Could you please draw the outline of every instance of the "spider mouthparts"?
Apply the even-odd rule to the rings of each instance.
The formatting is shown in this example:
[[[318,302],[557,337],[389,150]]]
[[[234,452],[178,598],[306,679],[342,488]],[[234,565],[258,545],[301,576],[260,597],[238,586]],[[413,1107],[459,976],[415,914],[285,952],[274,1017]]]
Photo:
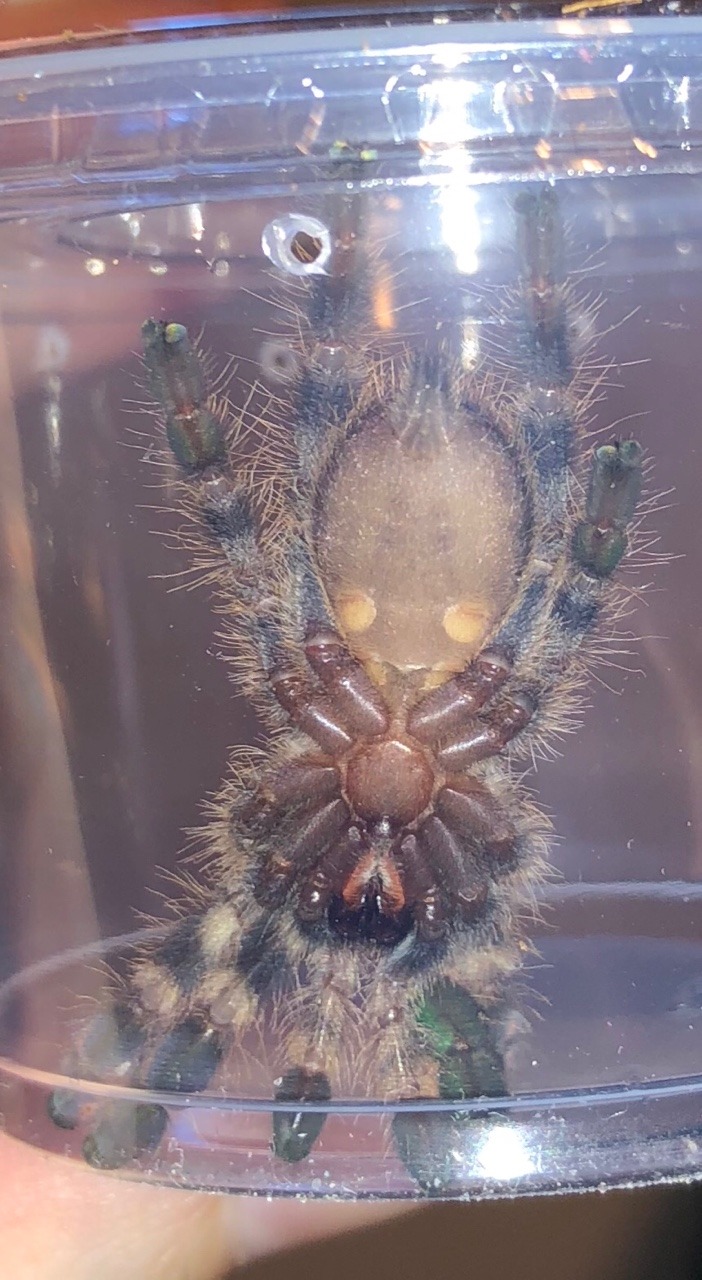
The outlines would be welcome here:
[[[380,853],[372,847],[361,856],[336,895],[331,900],[327,915],[328,924],[334,934],[345,941],[370,942],[382,947],[393,947],[403,940],[414,927],[414,914],[407,901],[398,867],[391,853]]]
[[[328,912],[328,923],[333,933],[343,940],[353,942],[369,942],[381,947],[393,948],[405,939],[414,927],[413,913],[403,900],[389,897],[382,878],[378,875],[373,875],[354,896],[351,906],[347,904],[347,893],[335,896],[330,904]]]

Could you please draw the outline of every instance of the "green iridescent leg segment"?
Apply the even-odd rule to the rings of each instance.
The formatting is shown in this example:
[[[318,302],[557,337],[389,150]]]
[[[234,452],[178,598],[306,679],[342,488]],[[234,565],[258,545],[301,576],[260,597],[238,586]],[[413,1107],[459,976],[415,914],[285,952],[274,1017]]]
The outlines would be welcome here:
[[[181,324],[148,319],[142,326],[144,361],[149,389],[158,405],[165,427],[168,442],[179,464],[190,472],[200,472],[223,461],[227,452],[224,428],[211,408],[201,357],[191,342],[186,328]]]
[[[589,576],[601,579],[610,577],[627,550],[627,528],[633,517],[640,496],[642,479],[642,448],[635,440],[599,446],[594,453],[586,503],[586,519],[577,525],[574,533],[572,549],[575,561]]]
[[[426,997],[418,1012],[418,1027],[423,1038],[426,1053],[437,1061],[439,1072],[439,1098],[463,1103],[473,1099],[504,1096],[506,1089],[503,1058],[498,1042],[495,1017],[482,1009],[469,993],[455,984],[448,983],[437,985]],[[479,1116],[467,1109],[457,1111],[397,1112],[393,1121],[394,1141],[402,1162],[427,1195],[439,1197],[448,1192],[455,1181],[457,1154],[480,1125]]]

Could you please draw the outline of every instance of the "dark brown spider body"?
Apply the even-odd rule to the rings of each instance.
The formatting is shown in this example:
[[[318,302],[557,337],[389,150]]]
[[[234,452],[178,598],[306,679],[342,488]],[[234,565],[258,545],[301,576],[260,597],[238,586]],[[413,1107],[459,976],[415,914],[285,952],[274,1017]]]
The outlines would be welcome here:
[[[463,363],[442,335],[383,363],[353,339],[372,294],[354,194],[334,206],[335,235],[311,220],[305,250],[330,253],[322,271],[311,256],[304,315],[282,367],[288,390],[271,407],[271,433],[285,436],[288,454],[273,459],[273,498],[267,505],[235,450],[236,426],[208,391],[202,360],[181,324],[149,319],[143,329],[146,371],[168,444],[181,469],[182,504],[194,527],[190,544],[221,595],[238,682],[277,733],[262,764],[236,773],[213,806],[203,837],[210,875],[179,919],[137,955],[110,1020],[100,1014],[79,1037],[74,1075],[194,1094],[222,1076],[243,1035],[261,1020],[270,1025],[277,1073],[270,1092],[290,1109],[274,1115],[273,1148],[281,1160],[304,1160],[323,1126],[325,1105],[342,1096],[469,1099],[508,1092],[505,1058],[510,980],[529,945],[520,918],[545,865],[549,826],[513,768],[563,724],[587,669],[587,642],[603,615],[617,606],[616,567],[627,553],[641,485],[641,448],[632,439],[583,450],[583,396],[573,355],[579,331],[571,322],[557,196],[548,186],[523,192],[515,201],[519,255],[513,380],[505,387]],[[164,1107],[124,1104],[99,1111],[83,1146],[89,1163],[108,1169],[139,1159],[158,1145],[168,1122]],[[423,1188],[441,1193],[471,1111],[419,1121],[400,1109],[392,1124],[398,1154]],[[56,1123],[71,1128],[81,1120],[75,1098],[57,1090],[50,1109]],[[283,259],[298,276],[305,260],[292,250]],[[321,1104],[322,1111],[295,1112],[295,1102]],[[281,241],[275,226],[263,245]]]
[[[497,725],[475,727],[474,713],[509,677],[509,663],[486,650],[468,672],[427,694],[418,694],[412,674],[396,681],[390,705],[334,632],[311,634],[304,648],[307,659],[329,693],[323,728],[312,722],[309,701],[298,703],[274,680],[278,695],[302,728],[326,743],[331,719],[340,730],[335,752],[317,758],[304,756],[263,780],[259,801],[248,809],[254,825],[263,819],[270,830],[279,830],[291,808],[302,816],[283,857],[278,851],[262,866],[256,893],[267,904],[292,891],[296,894],[295,915],[302,926],[326,925],[332,935],[344,940],[395,946],[414,930],[419,942],[439,942],[453,922],[473,923],[487,907],[489,882],[516,864],[518,834],[483,781],[467,772],[448,771],[436,749],[443,736],[464,725],[458,744],[473,761],[495,753],[530,713],[526,706]]]
[[[451,389],[431,367],[419,366],[409,390],[389,414],[369,415],[331,457],[319,479],[314,510],[314,552],[335,619],[343,633],[311,629],[303,651],[325,694],[311,699],[303,683],[274,671],[271,684],[294,723],[329,753],[317,761],[303,757],[286,776],[285,796],[272,806],[277,827],[291,803],[301,805],[305,816],[291,853],[273,855],[260,872],[258,893],[265,902],[285,889],[296,894],[295,916],[306,927],[326,924],[332,935],[347,942],[396,946],[414,930],[419,942],[439,943],[453,923],[471,924],[489,909],[488,885],[517,860],[517,833],[486,785],[465,770],[500,751],[529,718],[530,705],[506,701],[494,723],[476,722],[475,715],[510,676],[508,655],[486,650],[469,665],[516,595],[531,500],[503,438],[485,416],[452,403]],[[318,807],[309,809],[309,794],[319,795]]]

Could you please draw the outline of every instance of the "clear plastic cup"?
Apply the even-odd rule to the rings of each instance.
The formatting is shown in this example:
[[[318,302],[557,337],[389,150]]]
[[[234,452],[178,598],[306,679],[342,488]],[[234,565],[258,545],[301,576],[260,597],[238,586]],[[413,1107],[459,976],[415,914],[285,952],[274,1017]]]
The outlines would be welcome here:
[[[406,13],[198,25],[8,49],[0,64],[0,808],[0,1108],[8,1134],[122,1177],[233,1192],[334,1196],[495,1196],[695,1178],[702,1168],[702,909],[699,782],[702,760],[698,334],[702,325],[702,26],[695,16],[585,17],[508,22]],[[571,708],[572,673],[585,674]]]

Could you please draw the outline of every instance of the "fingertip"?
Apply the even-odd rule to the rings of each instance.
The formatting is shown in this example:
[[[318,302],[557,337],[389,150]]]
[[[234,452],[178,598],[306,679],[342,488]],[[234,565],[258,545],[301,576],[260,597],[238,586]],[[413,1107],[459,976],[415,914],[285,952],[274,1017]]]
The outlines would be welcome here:
[[[193,1280],[212,1280],[240,1259],[232,1251],[232,1238],[222,1223],[221,1197],[132,1183],[100,1174],[71,1161],[38,1150],[0,1134],[0,1249],[4,1273],[18,1280],[93,1280],[98,1274],[102,1280],[168,1280],[175,1274],[186,1274]]]
[[[224,1213],[225,1232],[234,1256],[245,1263],[280,1250],[298,1246],[335,1235],[371,1227],[417,1207],[410,1202],[349,1202],[274,1200],[245,1198],[225,1204]]]
[[[4,1273],[18,1280],[105,1280],[171,1280],[174,1274],[188,1275],[189,1280],[218,1280],[231,1267],[289,1247],[374,1225],[411,1208],[410,1204],[306,1202],[218,1195],[152,1186],[93,1171],[77,1163],[33,1148],[0,1134],[0,1251]]]

